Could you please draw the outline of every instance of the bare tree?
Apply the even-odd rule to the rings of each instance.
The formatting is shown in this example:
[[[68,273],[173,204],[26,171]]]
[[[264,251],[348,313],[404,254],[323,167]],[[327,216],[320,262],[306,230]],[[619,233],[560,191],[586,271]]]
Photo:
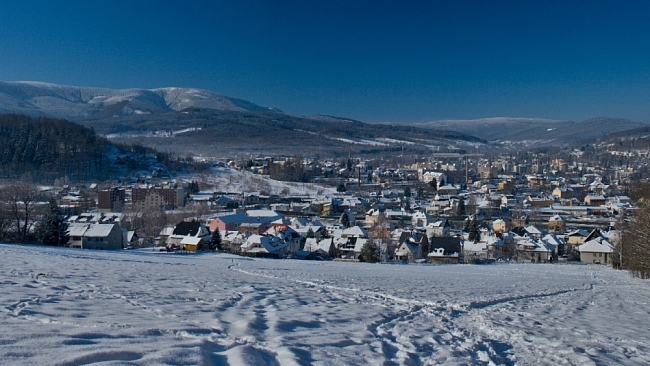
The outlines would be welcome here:
[[[0,204],[0,241],[3,241],[7,239],[8,233],[12,225],[12,218],[11,213],[7,204],[3,200]]]
[[[153,245],[153,240],[161,231],[167,223],[167,216],[165,212],[161,207],[157,209],[153,209],[146,212],[142,213],[142,225],[140,234],[144,239],[145,246]]]
[[[621,237],[614,254],[619,256],[614,259],[614,265],[626,270],[630,271],[633,276],[648,279],[650,278],[650,258],[647,253],[650,252],[650,239],[647,234],[647,226],[650,221],[650,188],[646,185],[640,185],[633,189],[633,197],[637,199],[638,208],[629,219],[629,227],[623,228]]]
[[[373,239],[374,242],[378,249],[379,255],[378,261],[385,262],[389,259],[390,255],[394,249],[391,242],[390,238],[390,234],[389,230],[385,227],[384,222],[383,216],[380,216],[377,221],[370,230],[369,234],[369,238]]]
[[[18,184],[13,184],[4,187],[0,193],[2,203],[9,217],[13,222],[15,230],[16,240],[22,242],[26,240],[28,236],[29,228],[33,225],[37,207],[42,195],[37,186],[31,184],[22,183]]]

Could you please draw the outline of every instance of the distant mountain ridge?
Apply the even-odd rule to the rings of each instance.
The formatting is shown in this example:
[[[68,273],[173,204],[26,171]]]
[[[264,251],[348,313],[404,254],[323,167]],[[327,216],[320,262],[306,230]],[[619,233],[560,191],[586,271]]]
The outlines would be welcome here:
[[[524,118],[496,117],[470,120],[442,120],[418,123],[406,123],[412,126],[449,130],[480,137],[492,142],[504,145],[524,145],[528,146],[547,145],[562,145],[578,141],[597,139],[605,136],[611,133],[649,126],[643,123],[618,118],[600,117],[593,118],[580,122],[535,118]]]
[[[0,113],[14,113],[35,116],[44,116],[76,120],[128,115],[149,114],[176,111],[194,107],[219,110],[243,112],[267,110],[268,109],[241,99],[229,97],[206,90],[194,88],[179,88],[171,87],[151,89],[117,89],[70,86],[39,82],[23,81],[15,82],[0,82]]]
[[[400,125],[380,126],[342,117],[319,115],[309,117],[292,115],[273,108],[266,108],[247,101],[196,88],[118,89],[68,86],[39,82],[0,82],[0,113],[62,118],[93,128],[97,133],[128,144],[133,142],[169,152],[208,154],[238,154],[275,153],[348,155],[352,152],[375,154],[400,150],[405,146],[415,153],[426,153],[432,150],[446,149],[461,150],[485,144],[485,140],[457,132]]]

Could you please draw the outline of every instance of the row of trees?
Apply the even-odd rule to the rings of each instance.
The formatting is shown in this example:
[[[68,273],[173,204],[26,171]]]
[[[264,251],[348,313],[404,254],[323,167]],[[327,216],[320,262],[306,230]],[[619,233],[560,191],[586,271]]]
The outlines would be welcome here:
[[[301,182],[308,182],[310,178],[310,174],[303,168],[301,157],[295,157],[282,162],[274,162],[269,164],[268,169],[269,175],[271,179],[282,181]]]
[[[614,254],[613,261],[614,267],[630,271],[633,276],[646,279],[650,279],[650,236],[648,236],[648,223],[650,223],[650,186],[647,183],[636,186],[632,191],[632,196],[636,200],[638,207],[630,217],[623,221],[622,233]]]
[[[62,245],[68,242],[68,227],[63,214],[54,200],[41,192],[36,186],[23,183],[4,186],[0,191],[0,240],[15,242],[37,242],[49,245]]]

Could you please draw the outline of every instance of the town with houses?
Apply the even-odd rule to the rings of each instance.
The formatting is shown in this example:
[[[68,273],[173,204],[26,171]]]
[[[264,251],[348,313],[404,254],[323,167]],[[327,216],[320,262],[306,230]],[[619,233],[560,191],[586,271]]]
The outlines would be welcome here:
[[[650,365],[650,1],[274,1],[58,1],[2,1],[0,31],[0,336],[0,365],[100,365],[341,366],[358,365],[409,366]]]
[[[157,171],[123,182],[75,187],[54,188],[69,226],[69,246],[82,249],[114,250],[144,248],[161,251],[186,253],[214,250],[245,256],[285,259],[349,261],[377,261],[386,263],[479,264],[506,261],[548,263],[570,262],[608,265],[617,264],[616,244],[626,217],[636,207],[628,195],[629,186],[641,167],[631,165],[602,167],[582,161],[577,149],[568,159],[533,156],[486,157],[480,154],[436,153],[429,157],[384,161],[353,158],[331,161],[290,157],[256,157],[240,161],[200,159],[218,169],[231,169],[273,180],[288,165],[301,165],[301,171],[310,173],[308,187],[328,187],[319,189],[305,189],[305,193],[250,191],[228,192],[192,177],[176,178]]]

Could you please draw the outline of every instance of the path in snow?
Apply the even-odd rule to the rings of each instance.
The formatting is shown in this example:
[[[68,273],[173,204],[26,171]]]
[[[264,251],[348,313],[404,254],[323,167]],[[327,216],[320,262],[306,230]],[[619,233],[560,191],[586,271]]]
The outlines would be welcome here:
[[[649,282],[632,279],[625,273],[597,266],[541,265],[445,266],[383,265],[277,260],[253,260],[225,255],[183,255],[148,253],[141,251],[106,252],[51,248],[0,245],[0,313],[4,330],[0,335],[0,358],[4,364],[52,364],[73,365],[105,362],[109,364],[300,365],[373,364],[396,365],[456,364],[555,365],[612,364],[633,365],[650,363]]]

